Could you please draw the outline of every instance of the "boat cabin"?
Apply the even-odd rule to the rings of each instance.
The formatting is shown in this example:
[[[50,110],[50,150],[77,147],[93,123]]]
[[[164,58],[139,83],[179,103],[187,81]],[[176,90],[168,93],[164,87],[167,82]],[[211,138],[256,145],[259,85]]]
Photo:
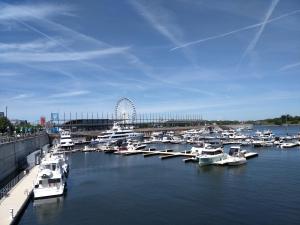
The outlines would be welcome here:
[[[232,146],[231,148],[230,146],[229,155],[232,156],[233,156],[239,153],[240,151],[240,146]]]
[[[204,155],[218,155],[223,153],[223,150],[222,149],[219,149],[215,150],[203,150],[202,153]]]

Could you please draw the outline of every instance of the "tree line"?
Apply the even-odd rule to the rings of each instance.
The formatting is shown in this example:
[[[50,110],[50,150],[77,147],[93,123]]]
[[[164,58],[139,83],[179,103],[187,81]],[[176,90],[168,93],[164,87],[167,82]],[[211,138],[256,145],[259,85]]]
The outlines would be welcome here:
[[[35,126],[29,123],[25,122],[21,123],[17,125],[13,125],[10,120],[6,117],[1,117],[0,120],[0,134],[6,134],[10,135],[15,134],[34,133],[41,130],[43,128],[39,125]]]

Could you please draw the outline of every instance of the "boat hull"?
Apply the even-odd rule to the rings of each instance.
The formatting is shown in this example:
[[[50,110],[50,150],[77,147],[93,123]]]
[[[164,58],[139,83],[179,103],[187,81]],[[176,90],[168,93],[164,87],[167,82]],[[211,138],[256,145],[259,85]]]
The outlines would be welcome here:
[[[236,166],[246,164],[247,160],[244,158],[239,158],[237,159],[229,160],[228,163],[229,166]]]
[[[62,196],[64,194],[65,190],[65,185],[66,184],[62,185],[58,188],[54,187],[50,188],[35,188],[33,191],[34,199],[49,198],[53,197]]]
[[[214,164],[214,163],[222,160],[226,158],[224,155],[217,155],[213,157],[200,157],[199,160],[199,165],[202,166],[210,165]]]

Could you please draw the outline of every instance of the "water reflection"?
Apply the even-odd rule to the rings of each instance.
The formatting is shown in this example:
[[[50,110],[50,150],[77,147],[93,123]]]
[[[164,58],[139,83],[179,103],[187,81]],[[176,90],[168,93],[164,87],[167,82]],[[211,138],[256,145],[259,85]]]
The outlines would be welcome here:
[[[203,166],[199,166],[197,162],[198,172],[201,173],[205,173],[209,172],[218,173],[224,173],[225,169],[226,169],[225,166],[219,166],[209,165]]]
[[[59,197],[43,199],[40,199],[34,200],[33,205],[36,212],[37,221],[41,224],[45,224],[52,220],[55,220],[60,213],[61,213],[63,209],[63,205],[64,199],[66,196],[63,196]]]
[[[227,169],[229,175],[237,175],[244,174],[246,171],[247,167],[247,163],[245,164],[234,166],[228,166]]]

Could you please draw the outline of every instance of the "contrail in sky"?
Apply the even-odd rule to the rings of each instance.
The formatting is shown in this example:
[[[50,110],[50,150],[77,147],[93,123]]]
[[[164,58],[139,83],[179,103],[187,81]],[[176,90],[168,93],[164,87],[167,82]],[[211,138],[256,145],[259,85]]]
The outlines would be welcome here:
[[[271,16],[273,12],[280,0],[273,0],[270,7],[267,12],[261,26],[260,27],[258,31],[255,36],[249,44],[245,51],[244,52],[241,58],[242,59],[250,53],[256,46],[256,45],[260,38],[264,30],[267,23],[267,22]]]
[[[264,23],[262,22],[247,26],[234,30],[224,33],[212,36],[194,41],[188,42],[182,45],[170,49],[170,51],[172,51],[190,46],[198,44],[211,40],[217,39],[228,36],[244,31],[252,29],[263,25]],[[295,10],[288,13],[284,14],[281,15],[265,21],[265,24],[269,23],[274,22],[276,21],[292,15],[300,13],[300,10]]]

